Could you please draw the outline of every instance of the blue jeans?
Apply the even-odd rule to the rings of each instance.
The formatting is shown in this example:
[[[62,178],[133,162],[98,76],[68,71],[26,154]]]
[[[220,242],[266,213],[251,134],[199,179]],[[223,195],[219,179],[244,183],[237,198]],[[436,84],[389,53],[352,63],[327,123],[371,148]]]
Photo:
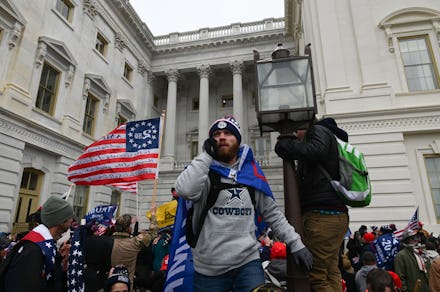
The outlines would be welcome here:
[[[261,262],[259,259],[250,262],[238,268],[229,271],[223,274],[216,276],[206,276],[196,272],[194,272],[194,292],[203,292],[207,291],[212,292],[227,292],[231,291],[238,292],[247,292],[260,285],[265,283],[264,273]]]

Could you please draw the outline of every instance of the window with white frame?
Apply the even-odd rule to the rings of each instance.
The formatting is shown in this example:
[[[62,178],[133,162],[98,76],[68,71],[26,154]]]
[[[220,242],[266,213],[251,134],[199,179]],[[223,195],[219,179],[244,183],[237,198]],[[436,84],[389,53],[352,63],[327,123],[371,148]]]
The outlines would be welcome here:
[[[132,81],[133,70],[132,66],[131,66],[126,62],[125,61],[123,75],[124,76],[126,80],[131,81]]]
[[[437,221],[440,221],[440,155],[435,155],[437,156],[431,155],[433,156],[426,156],[425,159],[426,169],[431,191],[433,203],[434,210],[436,214]]]
[[[97,32],[97,34],[95,42],[95,48],[103,57],[107,56],[108,45],[109,43],[105,37],[99,32]]]
[[[117,210],[116,217],[118,217],[120,213],[121,199],[121,192],[117,190],[112,190],[111,197],[110,205],[116,205],[118,206]]]
[[[439,88],[438,74],[433,61],[431,44],[427,35],[422,35],[410,37],[398,38],[400,52],[407,82],[408,90],[411,91],[434,90]]]
[[[110,101],[111,90],[107,84],[104,80],[102,76],[91,74],[85,74],[82,96],[84,101],[83,132],[86,134],[93,136],[98,122],[103,118],[102,114],[106,114],[108,110]]]
[[[36,98],[35,103],[35,108],[43,111],[55,117],[56,106],[63,94],[63,89],[64,89],[71,85],[75,72],[76,62],[66,45],[60,41],[45,37],[40,37],[37,47],[35,65],[39,75],[35,74],[35,79],[40,78],[35,81],[35,94]],[[38,81],[38,89],[36,86]]]
[[[86,215],[87,211],[87,206],[90,189],[90,186],[78,185],[75,188],[75,192],[74,196],[73,201],[74,218],[79,221],[82,218]]]
[[[84,117],[83,124],[83,132],[84,132],[89,135],[93,135],[94,131],[95,123],[97,118],[96,113],[97,115],[97,107],[99,102],[97,98],[91,94],[89,93],[86,101]]]
[[[45,62],[43,66],[39,84],[35,107],[51,115],[53,115],[57,94],[59,83],[60,76],[60,72],[52,66]]]
[[[402,76],[402,87],[404,91],[417,91],[436,90],[440,88],[439,66],[437,65],[440,61],[440,55],[438,51],[440,44],[440,14],[437,10],[421,7],[408,7],[388,14],[378,25],[385,32],[389,52],[396,55],[397,68]]]
[[[198,111],[199,109],[199,99],[198,97],[194,97],[193,99],[192,97],[192,110],[194,111]]]
[[[67,21],[71,22],[73,17],[73,14],[74,6],[72,2],[68,0],[57,0],[56,3],[56,8],[55,6],[56,11],[60,13],[62,17],[64,17]]]

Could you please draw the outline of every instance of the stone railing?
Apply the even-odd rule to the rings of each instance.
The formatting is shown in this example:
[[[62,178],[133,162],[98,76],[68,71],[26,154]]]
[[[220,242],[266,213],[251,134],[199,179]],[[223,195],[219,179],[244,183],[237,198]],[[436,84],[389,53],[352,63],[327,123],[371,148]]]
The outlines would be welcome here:
[[[285,28],[284,18],[269,18],[261,21],[245,23],[238,23],[220,27],[212,28],[202,28],[196,31],[192,31],[180,33],[173,33],[166,35],[154,37],[154,44],[157,46],[162,46],[195,41],[212,39],[221,38],[254,33],[274,30],[283,29]]]

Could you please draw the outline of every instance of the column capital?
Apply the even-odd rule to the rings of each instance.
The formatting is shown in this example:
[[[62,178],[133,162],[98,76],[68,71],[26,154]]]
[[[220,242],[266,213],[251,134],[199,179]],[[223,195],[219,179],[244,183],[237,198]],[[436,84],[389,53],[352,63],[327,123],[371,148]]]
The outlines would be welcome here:
[[[210,65],[205,65],[203,64],[197,67],[197,69],[198,73],[201,79],[202,78],[209,78],[209,77],[212,73],[212,71]]]
[[[231,70],[233,74],[242,74],[244,67],[243,63],[242,61],[234,60],[229,63],[230,67]]]
[[[170,69],[166,71],[166,73],[168,81],[173,82],[177,82],[180,76],[180,73],[178,69]]]

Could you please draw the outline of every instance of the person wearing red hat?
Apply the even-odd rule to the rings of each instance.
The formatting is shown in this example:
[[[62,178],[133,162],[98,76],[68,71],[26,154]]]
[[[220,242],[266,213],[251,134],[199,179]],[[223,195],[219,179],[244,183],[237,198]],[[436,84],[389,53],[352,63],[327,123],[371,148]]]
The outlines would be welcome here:
[[[286,247],[285,243],[277,241],[273,243],[270,253],[271,259],[265,270],[267,277],[268,275],[268,280],[278,286],[286,285],[287,278],[286,251]]]

